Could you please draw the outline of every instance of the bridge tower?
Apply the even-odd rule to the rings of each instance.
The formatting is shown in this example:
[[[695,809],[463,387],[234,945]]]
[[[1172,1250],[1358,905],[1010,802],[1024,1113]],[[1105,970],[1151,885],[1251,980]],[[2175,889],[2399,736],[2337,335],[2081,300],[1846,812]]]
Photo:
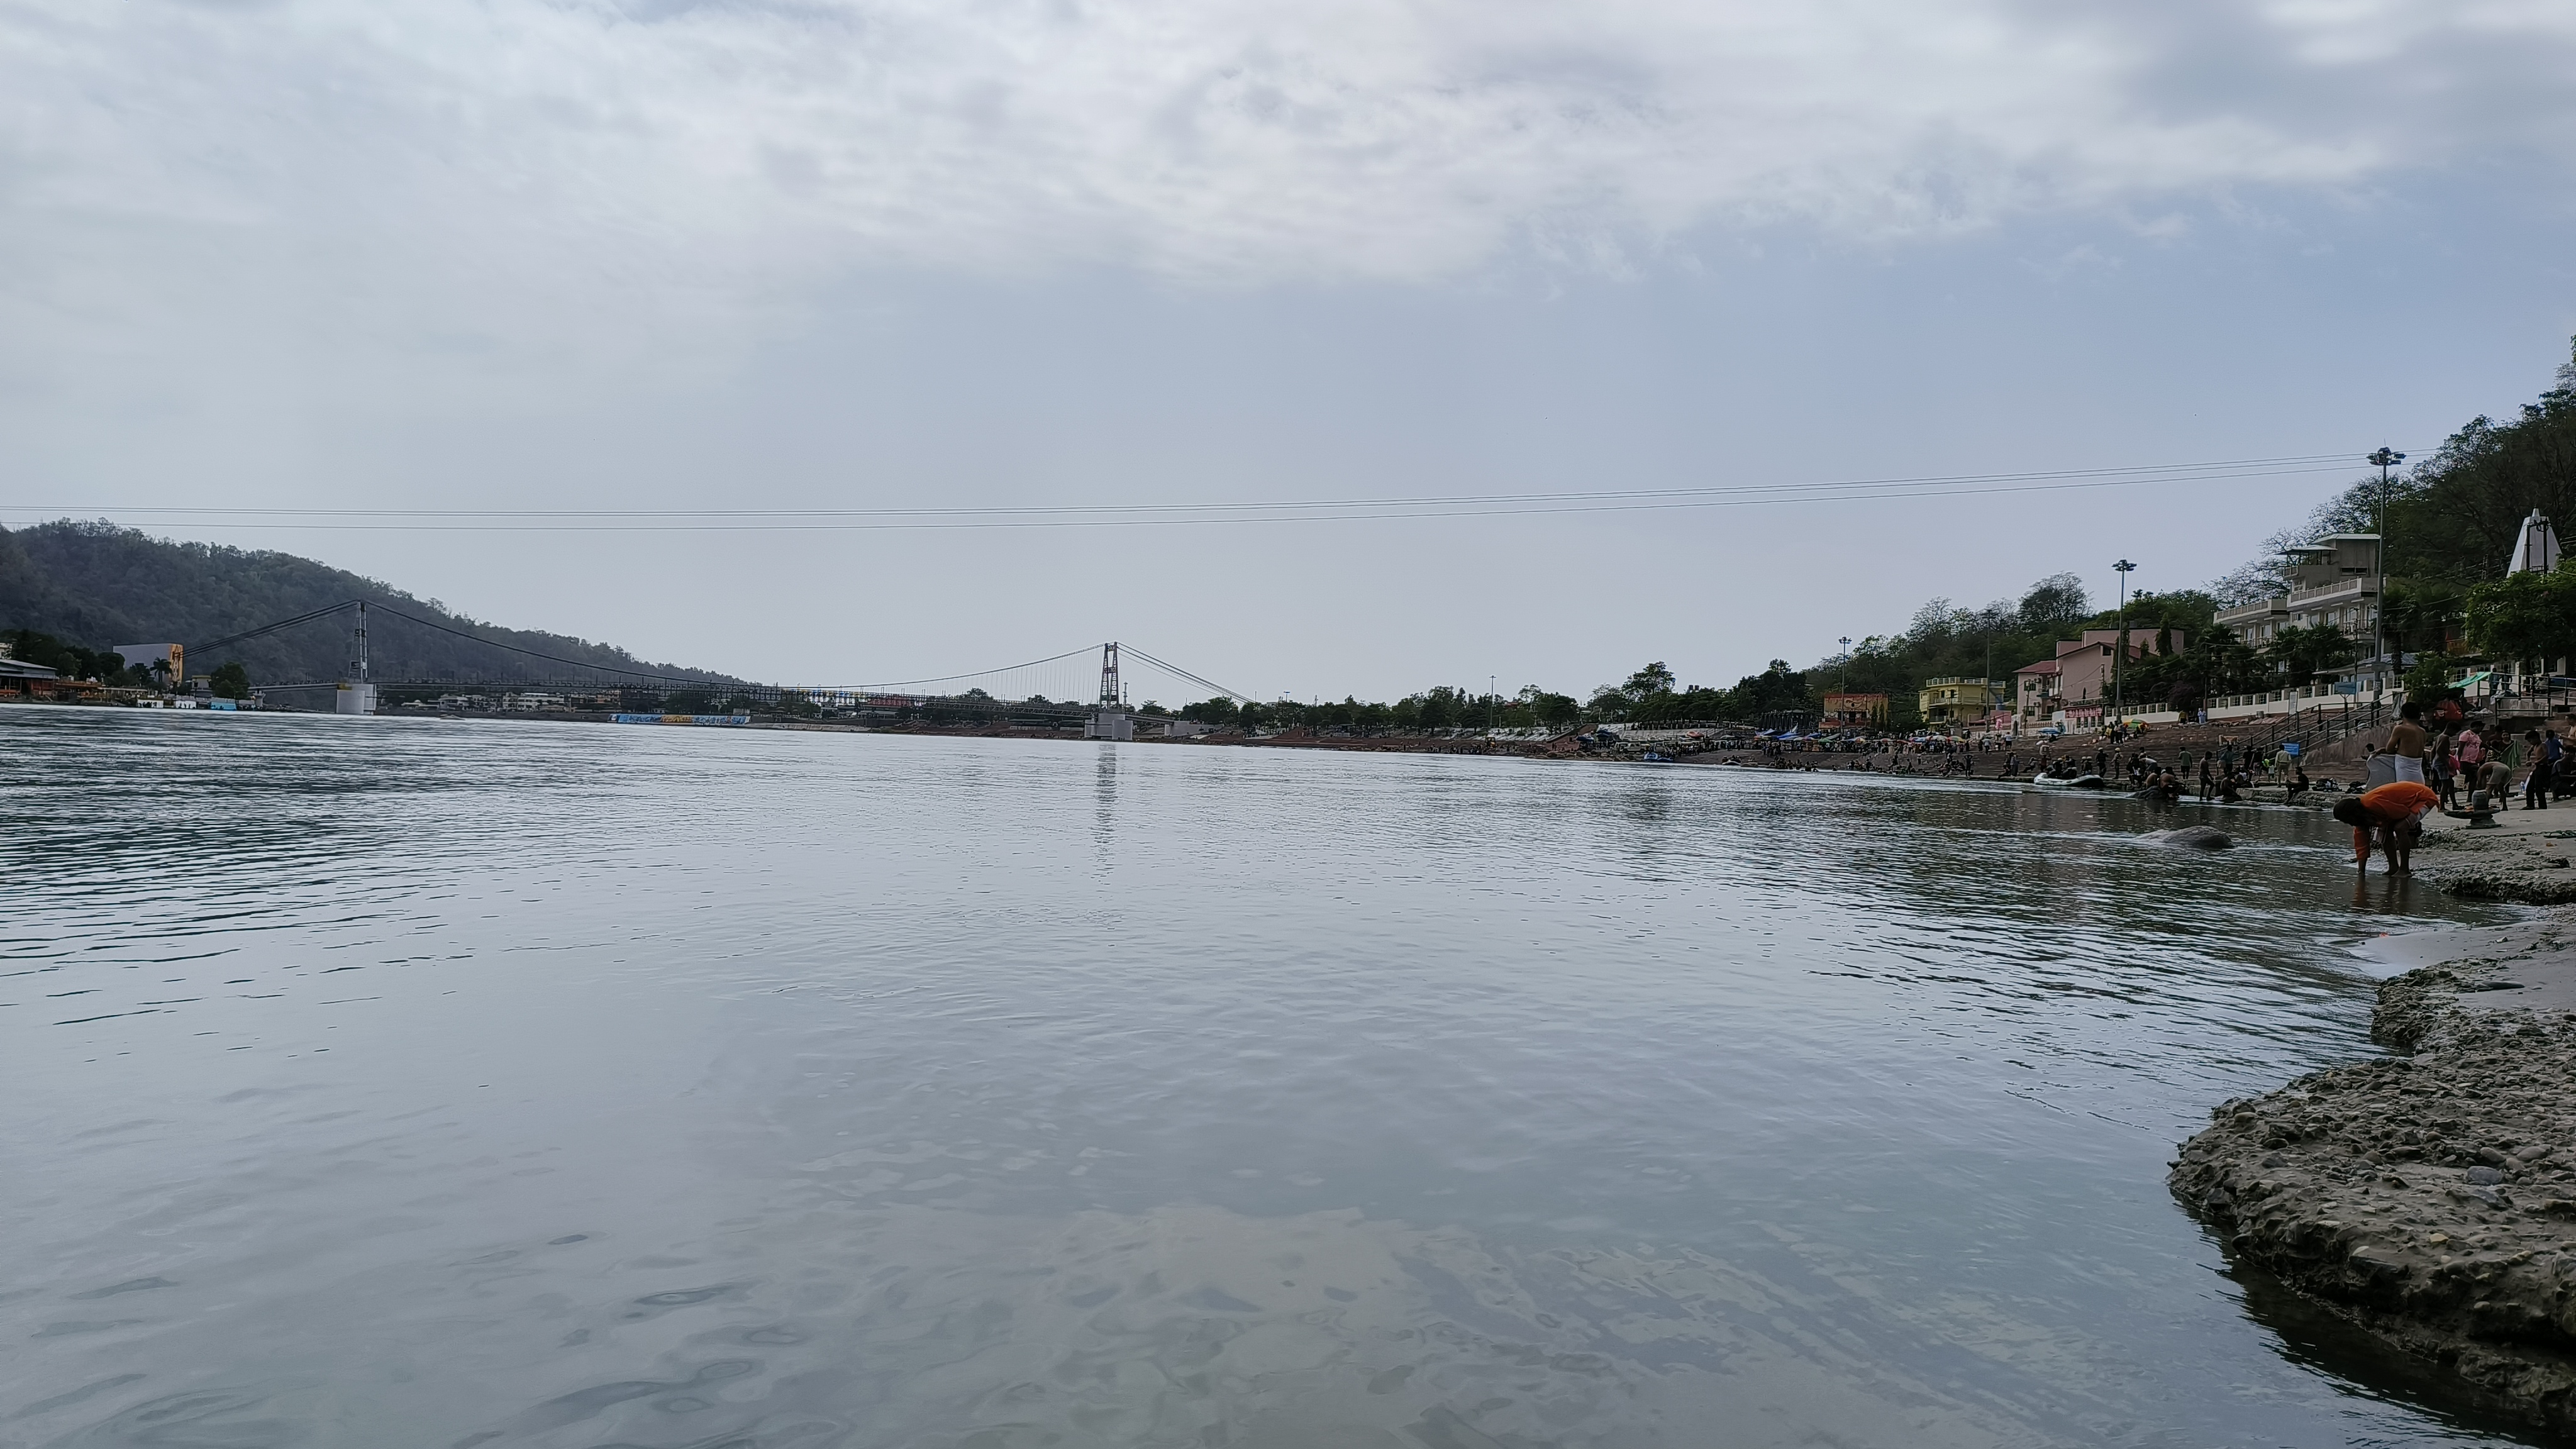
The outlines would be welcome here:
[[[1115,741],[1133,740],[1133,724],[1125,708],[1119,662],[1119,644],[1113,641],[1104,644],[1099,698],[1093,715],[1085,728],[1085,737]]]
[[[375,690],[371,680],[368,635],[368,617],[366,601],[357,601],[352,644],[353,657],[348,667],[349,677],[340,682],[336,698],[336,713],[371,715],[376,712]]]

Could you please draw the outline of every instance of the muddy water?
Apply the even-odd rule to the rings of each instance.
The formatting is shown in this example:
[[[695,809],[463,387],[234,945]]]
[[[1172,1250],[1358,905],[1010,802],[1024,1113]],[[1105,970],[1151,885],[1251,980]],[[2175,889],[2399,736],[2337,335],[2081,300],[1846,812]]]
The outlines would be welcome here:
[[[673,729],[110,713],[0,708],[0,1231],[0,1445],[973,1446],[2271,1445],[2481,1443],[2490,1432],[2445,1404],[2354,1381],[2368,1354],[2248,1293],[2161,1188],[2165,1159],[2214,1103],[2363,1049],[2376,936],[2469,915],[2414,887],[2355,883],[2331,822],[2284,812],[2155,812],[2127,801],[1724,770]],[[2143,834],[2209,817],[2250,838],[2220,856],[2158,849]]]

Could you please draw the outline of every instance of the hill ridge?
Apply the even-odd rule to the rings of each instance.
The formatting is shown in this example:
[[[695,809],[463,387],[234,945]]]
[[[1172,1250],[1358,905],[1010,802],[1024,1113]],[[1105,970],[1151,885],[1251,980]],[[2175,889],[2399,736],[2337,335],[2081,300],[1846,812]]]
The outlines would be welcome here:
[[[466,616],[376,579],[290,553],[160,538],[104,520],[61,519],[14,531],[0,527],[0,630],[26,628],[96,651],[142,641],[199,645],[360,598],[390,606],[370,612],[371,671],[378,681],[592,676],[606,683],[638,673],[727,684],[743,682],[719,672],[641,660],[620,646],[539,630],[513,629]],[[256,682],[333,679],[345,672],[350,642],[346,614],[229,644],[186,662],[191,676],[207,674],[226,662],[240,662]],[[513,651],[531,650],[577,663],[555,665]],[[431,626],[402,617],[414,613]]]

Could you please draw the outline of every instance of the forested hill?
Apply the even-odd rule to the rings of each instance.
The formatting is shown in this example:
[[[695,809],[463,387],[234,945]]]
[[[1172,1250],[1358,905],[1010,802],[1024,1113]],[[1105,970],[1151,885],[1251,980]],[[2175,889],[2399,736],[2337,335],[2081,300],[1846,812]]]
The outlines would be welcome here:
[[[640,661],[618,647],[545,632],[508,629],[463,618],[383,583],[291,554],[166,541],[104,522],[57,521],[13,532],[0,528],[0,632],[29,629],[93,651],[138,642],[174,642],[192,646],[357,598],[370,599],[473,637],[464,639],[378,610],[370,618],[370,655],[376,679],[580,677],[585,671],[528,657],[480,640],[490,640],[607,669],[639,670],[730,683],[731,676]],[[344,613],[187,658],[189,674],[203,676],[229,660],[241,662],[255,681],[338,679],[349,657],[351,615]]]

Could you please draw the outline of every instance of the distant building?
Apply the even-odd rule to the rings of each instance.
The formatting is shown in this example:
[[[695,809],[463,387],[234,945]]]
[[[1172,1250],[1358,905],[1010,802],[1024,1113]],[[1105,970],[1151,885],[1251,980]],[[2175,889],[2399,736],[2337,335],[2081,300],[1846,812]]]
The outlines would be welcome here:
[[[2004,681],[1958,677],[1943,677],[1928,680],[1918,693],[1918,714],[1927,725],[1952,726],[1981,725],[1995,709],[2010,697],[2010,686]]]
[[[1821,728],[1864,728],[1884,725],[1889,711],[1889,696],[1883,693],[1832,692],[1822,696],[1823,713]]]
[[[21,687],[29,681],[51,681],[58,678],[58,671],[15,658],[12,647],[6,640],[0,640],[0,687]]]
[[[2377,534],[2333,534],[2283,550],[2290,582],[2288,592],[2217,613],[2214,623],[2259,650],[2288,628],[2334,627],[2361,646],[2359,663],[2334,671],[2360,690],[2380,690],[2394,685],[2395,661],[2379,659],[2380,538]]]
[[[2095,716],[2115,692],[2115,657],[2121,632],[2116,629],[2085,630],[2079,639],[2058,642],[2054,659],[2040,661],[2016,671],[2012,695],[2014,713],[2025,728],[2046,723],[2061,711]],[[2156,653],[2158,631],[2132,628],[2129,632],[2128,660],[2132,663]],[[2187,646],[2184,634],[2172,631],[2169,646],[2177,653]],[[2134,710],[2143,702],[2132,699],[2125,702]]]
[[[149,643],[145,644],[123,644],[114,646],[113,652],[120,656],[128,667],[142,667],[148,671],[156,662],[167,665],[169,682],[175,685],[184,680],[184,646],[176,643]]]

